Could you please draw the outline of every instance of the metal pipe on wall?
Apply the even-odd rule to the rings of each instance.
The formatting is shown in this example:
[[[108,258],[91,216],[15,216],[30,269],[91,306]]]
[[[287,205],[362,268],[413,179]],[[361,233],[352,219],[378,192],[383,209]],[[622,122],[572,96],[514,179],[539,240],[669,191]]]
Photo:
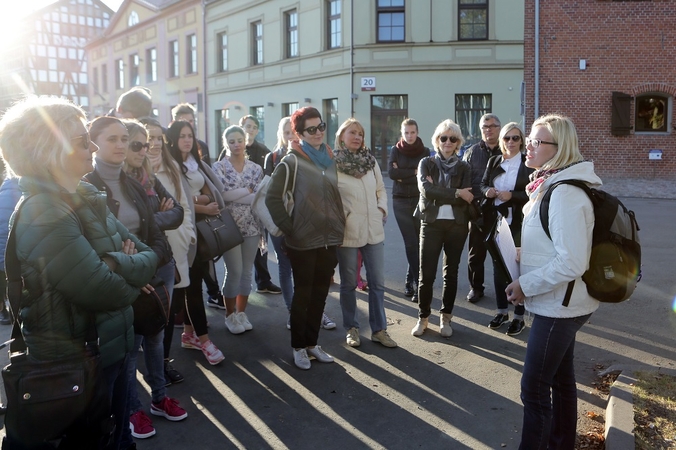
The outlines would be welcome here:
[[[539,49],[540,51],[539,42],[539,38],[540,34],[539,30],[540,26],[540,9],[539,0],[535,0],[535,17],[534,24],[535,28],[534,41],[535,46],[534,49],[534,115],[534,121],[539,117]]]
[[[354,88],[354,30],[354,0],[351,0],[350,3],[350,90],[351,112],[351,117],[354,117],[354,100],[355,102],[354,93],[355,95]]]

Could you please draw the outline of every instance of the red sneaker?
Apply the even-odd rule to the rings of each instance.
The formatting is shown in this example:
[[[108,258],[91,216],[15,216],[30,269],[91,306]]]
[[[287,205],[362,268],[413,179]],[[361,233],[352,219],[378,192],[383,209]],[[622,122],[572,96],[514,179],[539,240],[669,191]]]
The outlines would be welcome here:
[[[202,350],[202,346],[200,341],[198,337],[193,333],[188,334],[186,333],[182,333],[181,338],[181,346],[182,348]]]
[[[162,416],[171,421],[179,421],[184,419],[187,417],[187,413],[184,409],[180,407],[177,400],[167,397],[165,397],[160,403],[151,402],[151,406],[150,410],[152,415]]]
[[[132,436],[139,439],[145,439],[150,437],[156,434],[156,431],[153,426],[151,420],[144,412],[140,410],[130,416],[129,422]]]

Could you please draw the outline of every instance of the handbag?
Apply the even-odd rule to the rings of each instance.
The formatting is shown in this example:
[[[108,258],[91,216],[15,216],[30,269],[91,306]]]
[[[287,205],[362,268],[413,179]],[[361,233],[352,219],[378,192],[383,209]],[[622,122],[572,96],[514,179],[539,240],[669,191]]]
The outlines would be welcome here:
[[[271,178],[267,174],[259,184],[251,206],[253,214],[258,218],[271,235],[278,237],[283,234],[272,218],[265,202]],[[288,189],[290,175],[289,164],[283,160],[279,163],[285,165],[287,169],[283,193],[283,204],[290,217],[294,207],[294,193],[298,162],[295,155],[290,154],[289,157],[293,156],[296,161],[293,176],[293,183],[291,189]]]
[[[58,360],[39,361],[31,358],[20,328],[18,313],[23,286],[20,270],[20,263],[16,254],[15,230],[11,229],[8,237],[6,256],[6,270],[8,282],[7,294],[13,319],[12,338],[10,346],[10,363],[1,370],[7,401],[7,409],[5,417],[6,436],[3,442],[2,449],[23,448],[38,445],[47,441],[63,438],[59,448],[97,448],[110,442],[115,426],[110,410],[110,401],[106,379],[102,371],[95,320],[91,315],[81,355]],[[14,223],[18,223],[19,203]]]
[[[167,326],[168,320],[168,314],[170,301],[168,291],[163,280],[157,276],[154,276],[150,283],[155,289],[148,293],[142,292],[132,305],[134,312],[134,328],[135,334],[146,336],[154,336]]]
[[[241,244],[244,240],[240,231],[231,214],[224,208],[217,216],[205,216],[196,222],[197,236],[197,251],[196,255],[199,260],[214,260],[219,258],[227,251]]]

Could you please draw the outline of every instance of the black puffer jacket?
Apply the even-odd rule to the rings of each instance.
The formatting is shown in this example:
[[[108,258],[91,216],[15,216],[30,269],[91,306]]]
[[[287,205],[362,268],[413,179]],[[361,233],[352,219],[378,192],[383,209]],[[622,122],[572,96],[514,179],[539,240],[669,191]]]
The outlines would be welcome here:
[[[294,140],[290,153],[282,159],[286,164],[279,164],[273,173],[266,199],[266,204],[275,223],[284,233],[286,245],[297,250],[307,250],[316,248],[340,245],[343,243],[346,219],[344,215],[341,197],[337,185],[337,170],[334,163],[325,171],[316,166]],[[291,171],[288,190],[294,185],[293,172],[297,164],[297,171],[293,196],[295,205],[291,216],[288,215],[283,203],[284,187],[287,169],[287,163]]]
[[[151,247],[157,254],[159,258],[158,268],[170,262],[173,256],[171,249],[165,235],[160,229],[155,221],[154,211],[149,201],[145,190],[138,181],[121,172],[120,177],[121,186],[127,196],[135,205],[140,217],[140,228],[138,234],[139,239]],[[100,190],[107,193],[107,204],[111,212],[117,217],[119,210],[119,202],[113,198],[109,189],[96,170],[84,176],[86,181],[92,184]]]
[[[94,314],[104,368],[120,360],[133,348],[133,312],[130,306],[140,293],[140,287],[146,285],[155,273],[158,259],[156,254],[127,230],[110,212],[106,206],[105,195],[88,183],[80,183],[75,194],[68,193],[55,183],[24,176],[19,183],[25,195],[30,196],[22,205],[19,220],[15,224],[17,253],[26,290],[21,302],[20,314],[23,335],[32,357],[39,360],[52,360],[74,356],[81,353],[91,314]],[[133,240],[138,253],[130,256],[121,251],[123,242],[127,239]],[[101,260],[103,256],[111,257],[118,263],[114,272]]]

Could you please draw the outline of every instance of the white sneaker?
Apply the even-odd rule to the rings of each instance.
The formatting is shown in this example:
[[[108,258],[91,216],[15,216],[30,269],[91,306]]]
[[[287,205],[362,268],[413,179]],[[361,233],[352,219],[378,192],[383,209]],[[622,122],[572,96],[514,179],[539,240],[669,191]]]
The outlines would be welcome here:
[[[241,334],[246,331],[244,325],[239,322],[237,313],[233,313],[225,318],[225,324],[229,331],[233,334]]]
[[[346,337],[346,341],[349,346],[354,347],[359,347],[361,342],[360,343],[360,338],[358,329],[354,327],[351,327],[347,332]]]
[[[413,328],[411,332],[412,336],[421,336],[424,332],[425,330],[428,326],[428,322],[429,322],[428,318],[419,318],[416,324]]]
[[[291,328],[291,318],[289,313],[286,325],[287,329],[290,330]]]
[[[452,318],[452,314],[441,313],[440,318],[440,333],[442,337],[448,337],[452,336],[453,331],[450,323]]]
[[[308,356],[306,348],[302,348],[297,350],[295,349],[293,350],[294,362],[297,367],[304,370],[307,370],[311,368],[311,363]]]
[[[237,318],[238,322],[244,327],[245,331],[249,331],[253,329],[253,327],[249,320],[248,321],[248,316],[243,312],[240,312],[236,313],[238,317]]]
[[[336,324],[324,313],[323,312],[321,327],[324,329],[329,330],[334,329],[336,328]]]
[[[328,354],[318,345],[313,348],[308,348],[307,353],[312,356],[320,362],[325,363],[334,363],[334,358]]]

